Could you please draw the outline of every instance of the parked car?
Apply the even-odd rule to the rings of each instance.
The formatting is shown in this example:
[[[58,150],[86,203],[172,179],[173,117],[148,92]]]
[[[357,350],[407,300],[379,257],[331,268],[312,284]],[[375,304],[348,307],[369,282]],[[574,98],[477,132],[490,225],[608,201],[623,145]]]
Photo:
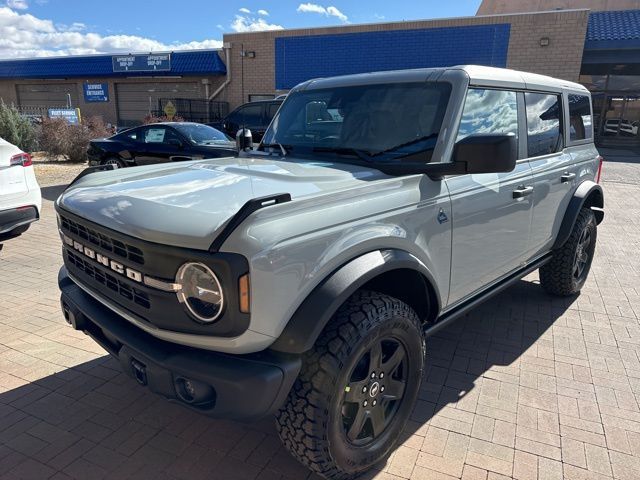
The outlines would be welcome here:
[[[582,85],[539,75],[487,67],[461,66],[346,76],[308,81],[292,90],[255,150],[244,134],[238,137],[240,157],[115,172],[90,173],[76,182],[57,201],[64,261],[59,277],[64,317],[74,328],[86,332],[115,357],[132,378],[160,395],[206,415],[253,420],[273,413],[282,442],[301,463],[328,479],[351,478],[382,460],[397,444],[417,399],[425,368],[425,339],[536,269],[543,289],[556,296],[575,296],[585,284],[595,252],[597,227],[604,217],[603,191],[598,183],[602,159],[594,146],[590,94]],[[583,126],[568,132],[568,123]]]
[[[243,126],[251,131],[254,140],[258,142],[261,140],[267,128],[284,100],[280,98],[269,100],[263,100],[251,102],[241,105],[219,122],[207,123],[209,125],[219,129],[234,139],[237,133]]]
[[[237,150],[234,142],[227,135],[209,126],[203,124],[187,122],[168,122],[147,125],[128,129],[108,138],[92,140],[87,151],[90,165],[109,164],[114,164],[120,167],[209,158],[215,158],[237,154]]]
[[[638,121],[632,122],[628,120],[624,119],[606,119],[604,126],[604,135],[614,135],[618,134],[625,136],[634,136],[638,135],[638,133],[640,122]]]
[[[0,138],[0,250],[2,246],[2,242],[20,235],[26,231],[33,222],[39,219],[41,207],[41,192],[34,173],[31,156],[16,146]]]

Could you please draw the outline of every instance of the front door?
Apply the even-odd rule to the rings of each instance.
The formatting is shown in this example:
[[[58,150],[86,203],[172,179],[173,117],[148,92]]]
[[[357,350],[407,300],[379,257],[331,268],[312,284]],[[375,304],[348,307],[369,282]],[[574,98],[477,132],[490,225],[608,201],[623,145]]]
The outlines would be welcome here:
[[[189,155],[185,152],[183,140],[181,140],[172,128],[162,125],[149,125],[143,129],[142,134],[143,144],[143,151],[136,156],[136,162],[140,165],[159,163],[189,159]]]
[[[452,246],[451,285],[448,305],[452,306],[477,291],[519,267],[524,260],[530,233],[533,185],[529,163],[524,159],[518,161],[515,169],[509,173],[461,175],[448,177],[446,181],[451,197],[452,221]],[[472,134],[499,134],[512,133],[520,138],[517,94],[512,91],[470,88],[467,95],[457,140]]]

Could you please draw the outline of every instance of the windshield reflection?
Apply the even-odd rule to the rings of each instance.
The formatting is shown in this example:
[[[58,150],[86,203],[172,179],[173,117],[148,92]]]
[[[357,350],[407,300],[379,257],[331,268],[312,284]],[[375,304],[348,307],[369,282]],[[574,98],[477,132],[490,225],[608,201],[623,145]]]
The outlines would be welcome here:
[[[290,94],[264,136],[262,149],[275,146],[280,146],[297,154],[309,153],[351,157],[360,161],[390,161],[419,152],[427,152],[423,161],[428,161],[437,141],[450,93],[450,85],[445,83],[431,83],[421,82],[355,86],[294,92]]]

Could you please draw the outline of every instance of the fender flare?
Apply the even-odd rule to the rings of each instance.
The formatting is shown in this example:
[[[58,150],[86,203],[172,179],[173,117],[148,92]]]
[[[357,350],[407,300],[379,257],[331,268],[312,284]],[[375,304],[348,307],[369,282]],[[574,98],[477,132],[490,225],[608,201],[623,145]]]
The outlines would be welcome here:
[[[393,270],[404,269],[414,270],[424,276],[434,290],[436,302],[440,301],[433,277],[427,268],[419,259],[404,250],[386,249],[373,251],[353,259],[329,275],[314,289],[297,309],[280,335],[270,348],[277,351],[295,354],[301,354],[312,348],[320,334],[335,313],[346,300],[369,281],[382,274]],[[428,287],[425,283],[425,295],[429,296]],[[435,306],[439,309],[440,305]]]
[[[583,182],[579,185],[570,201],[564,216],[557,236],[553,246],[554,250],[562,247],[569,237],[572,231],[580,211],[585,204],[594,211],[597,223],[600,224],[604,217],[604,194],[601,186],[593,181],[588,180]]]

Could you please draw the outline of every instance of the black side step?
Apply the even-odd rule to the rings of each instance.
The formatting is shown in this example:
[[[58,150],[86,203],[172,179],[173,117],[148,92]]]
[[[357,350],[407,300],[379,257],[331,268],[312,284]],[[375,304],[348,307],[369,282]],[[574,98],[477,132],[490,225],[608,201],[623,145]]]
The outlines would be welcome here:
[[[257,210],[270,206],[291,201],[291,195],[288,193],[281,193],[252,199],[246,202],[228,222],[220,233],[214,240],[209,248],[209,252],[217,252],[223,244],[238,226],[248,217]]]
[[[424,331],[425,337],[432,336],[455,320],[464,315],[485,301],[501,292],[516,282],[529,273],[537,269],[548,262],[552,258],[552,253],[550,252],[539,259],[519,270],[473,298],[458,306],[442,315],[437,321],[437,323],[426,326]]]
[[[69,183],[65,189],[65,192],[69,188],[79,180],[85,176],[96,172],[113,170],[118,168],[118,166],[113,164],[109,164],[105,165],[100,165],[92,166],[88,167],[83,170]]]

